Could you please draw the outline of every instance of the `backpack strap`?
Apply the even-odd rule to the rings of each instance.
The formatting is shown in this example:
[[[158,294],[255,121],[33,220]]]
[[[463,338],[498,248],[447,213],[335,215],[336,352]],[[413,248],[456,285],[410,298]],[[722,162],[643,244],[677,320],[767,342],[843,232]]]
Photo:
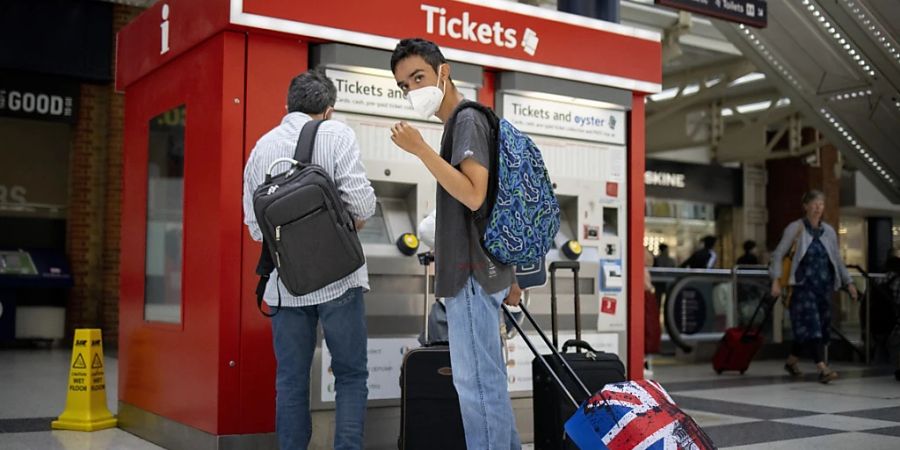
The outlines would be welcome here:
[[[498,144],[500,128],[500,120],[491,109],[477,102],[464,100],[456,108],[451,115],[446,125],[449,131],[445,140],[442,144],[441,153],[442,158],[449,163],[452,161],[453,135],[455,130],[457,115],[465,109],[472,108],[477,110],[486,116],[491,128],[489,160],[489,173],[487,194],[484,202],[480,208],[472,213],[473,219],[479,231],[479,235],[483,236],[487,226],[487,222],[496,199],[499,188],[499,176],[498,172],[499,160]]]
[[[312,158],[317,131],[319,127],[325,120],[317,120],[313,119],[305,123],[298,138],[298,141],[295,149],[294,158],[297,161],[302,164],[309,164]]]
[[[262,308],[263,298],[267,284],[270,278],[270,274],[275,268],[269,247],[264,239],[262,244],[262,248],[256,269],[256,274],[260,276],[255,290],[257,301],[257,305],[260,312],[267,317],[271,317],[278,313],[278,309],[273,313],[266,313]],[[278,307],[280,310],[280,297]]]
[[[281,297],[280,288],[278,291],[278,304],[273,313],[267,313],[262,308],[263,298],[268,281],[269,281],[271,272],[276,268],[267,242],[263,238],[262,248],[256,269],[256,274],[260,277],[255,291],[257,299],[257,307],[264,316],[268,317],[272,317],[280,311],[281,303]],[[315,140],[318,128],[324,120],[309,120],[303,127],[299,135],[297,144],[295,148],[294,159],[302,164],[309,164],[314,150]]]

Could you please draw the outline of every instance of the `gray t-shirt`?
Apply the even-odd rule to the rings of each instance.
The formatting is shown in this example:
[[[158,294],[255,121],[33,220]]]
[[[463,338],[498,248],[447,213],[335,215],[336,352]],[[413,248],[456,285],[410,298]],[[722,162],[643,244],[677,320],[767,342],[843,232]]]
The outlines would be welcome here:
[[[461,291],[470,275],[474,275],[478,282],[486,292],[493,294],[511,286],[515,278],[514,269],[510,266],[496,264],[487,256],[480,243],[480,238],[470,210],[452,196],[438,184],[436,199],[435,260],[436,279],[435,284],[435,296],[440,297],[454,297]],[[491,139],[490,123],[483,113],[472,108],[467,108],[458,113],[453,131],[453,143],[451,163],[458,171],[463,160],[470,158],[485,168],[489,168]],[[445,128],[442,142],[448,138],[449,129]]]

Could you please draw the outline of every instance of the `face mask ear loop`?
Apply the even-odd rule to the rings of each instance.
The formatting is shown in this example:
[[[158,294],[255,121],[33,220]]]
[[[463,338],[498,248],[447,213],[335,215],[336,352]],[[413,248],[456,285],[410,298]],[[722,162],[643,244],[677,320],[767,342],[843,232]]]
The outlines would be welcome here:
[[[446,86],[447,82],[448,81],[444,80],[443,86],[441,89],[443,95],[446,96]],[[438,73],[438,84],[440,84],[442,80],[440,76],[441,72],[440,73],[440,68],[439,66]]]

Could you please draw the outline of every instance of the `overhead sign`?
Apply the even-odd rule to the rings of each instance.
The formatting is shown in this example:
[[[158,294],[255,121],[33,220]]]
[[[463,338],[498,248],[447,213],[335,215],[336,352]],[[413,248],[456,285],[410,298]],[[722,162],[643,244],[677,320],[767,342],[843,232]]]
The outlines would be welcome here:
[[[624,111],[587,106],[572,102],[561,102],[540,98],[528,97],[511,94],[504,94],[502,116],[524,132],[551,136],[617,144],[626,144],[626,116]]]
[[[682,189],[686,187],[686,175],[682,173],[661,172],[649,170],[645,171],[645,185],[650,186],[657,186],[670,187]]]
[[[77,121],[78,102],[80,91],[77,83],[60,79],[30,76],[1,76],[0,81],[0,116],[61,122],[73,123]]]
[[[507,1],[493,0],[394,0],[390,2],[339,0],[328,1],[327,7],[310,7],[308,3],[294,0],[235,0],[211,2],[191,0],[167,0],[155,4],[120,32],[118,42],[117,88],[123,89],[166,62],[223,30],[263,30],[295,36],[306,40],[344,43],[392,51],[401,38],[420,37],[436,42],[447,59],[504,70],[524,72],[648,93],[660,92],[661,88],[661,35],[656,32]],[[168,25],[168,51],[160,55],[160,39],[164,5],[170,9]]]
[[[717,165],[703,165],[653,159],[647,159],[644,177],[647,197],[659,199],[684,200],[725,205],[741,205],[743,201],[743,175],[740,169],[730,168]]]
[[[765,28],[767,24],[767,0],[655,0],[656,4],[684,10],[708,16],[727,21],[746,24],[754,27]]]
[[[373,74],[367,74],[335,69],[326,69],[327,76],[334,82],[337,89],[337,100],[335,106],[337,111],[358,113],[417,120],[424,120],[412,108],[406,96],[398,87],[394,78],[387,75],[381,76]],[[477,100],[477,92],[474,88],[465,86],[456,86],[465,98],[472,100]],[[429,121],[438,122],[437,118],[432,117]]]

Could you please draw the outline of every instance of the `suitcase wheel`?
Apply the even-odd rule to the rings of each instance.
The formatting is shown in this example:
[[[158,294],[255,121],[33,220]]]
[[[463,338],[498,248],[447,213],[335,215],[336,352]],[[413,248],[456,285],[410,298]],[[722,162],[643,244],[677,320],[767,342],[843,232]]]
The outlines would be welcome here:
[[[747,370],[741,370],[740,373],[742,375],[744,375],[746,371]]]
[[[719,376],[720,375],[723,373],[723,370],[716,370],[716,372]]]

